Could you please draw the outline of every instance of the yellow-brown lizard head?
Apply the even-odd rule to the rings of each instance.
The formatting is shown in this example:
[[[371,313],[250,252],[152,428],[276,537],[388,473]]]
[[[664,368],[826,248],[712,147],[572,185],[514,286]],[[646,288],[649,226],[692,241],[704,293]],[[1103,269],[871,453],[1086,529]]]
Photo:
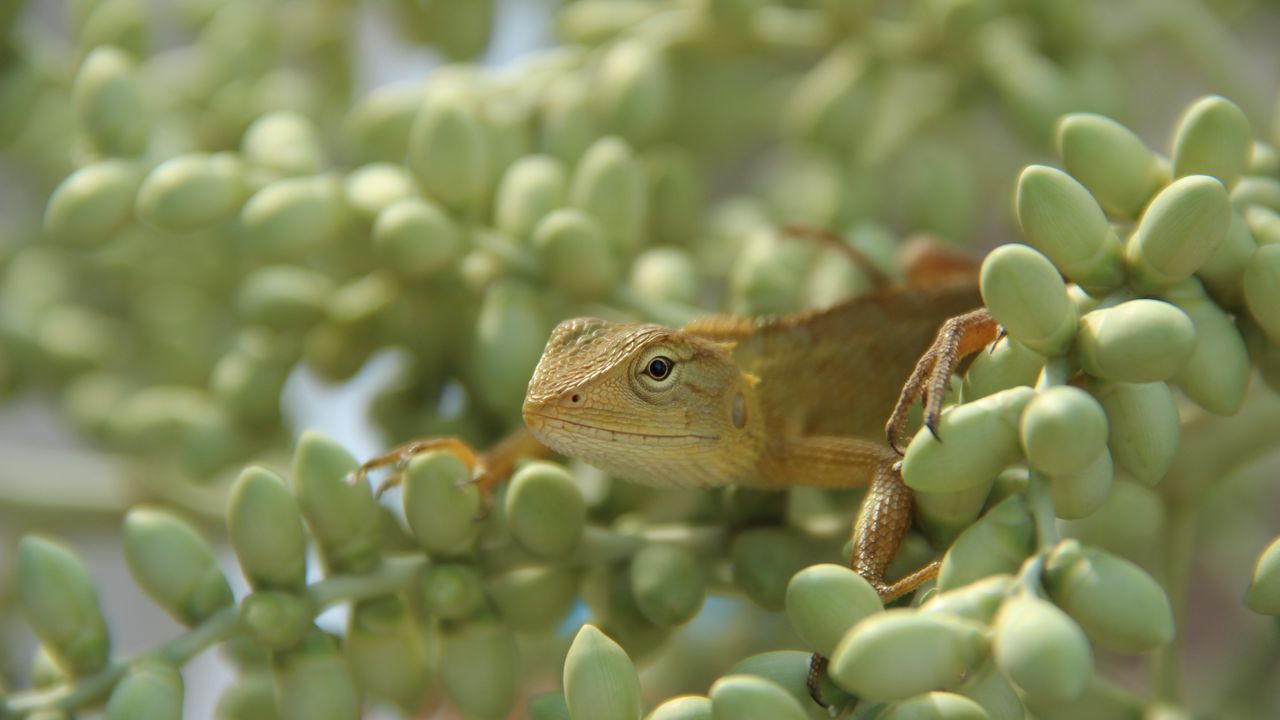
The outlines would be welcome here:
[[[751,467],[760,425],[752,387],[756,378],[740,371],[731,354],[732,346],[656,325],[612,322],[584,317],[564,322],[555,328],[534,373],[523,408],[525,422],[538,440],[559,453],[577,457],[626,480],[659,485],[705,485],[731,481]]]

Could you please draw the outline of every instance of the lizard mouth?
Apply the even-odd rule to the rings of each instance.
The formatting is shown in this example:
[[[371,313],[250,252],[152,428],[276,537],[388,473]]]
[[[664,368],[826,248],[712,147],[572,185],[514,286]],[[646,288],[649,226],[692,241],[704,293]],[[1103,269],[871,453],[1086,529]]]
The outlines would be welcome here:
[[[618,440],[620,436],[626,438],[633,438],[642,442],[671,443],[707,441],[714,441],[720,438],[716,435],[709,435],[692,433],[678,434],[658,434],[608,428],[537,412],[525,411],[524,418],[526,423],[533,431],[559,431],[558,434],[568,432],[599,439]]]

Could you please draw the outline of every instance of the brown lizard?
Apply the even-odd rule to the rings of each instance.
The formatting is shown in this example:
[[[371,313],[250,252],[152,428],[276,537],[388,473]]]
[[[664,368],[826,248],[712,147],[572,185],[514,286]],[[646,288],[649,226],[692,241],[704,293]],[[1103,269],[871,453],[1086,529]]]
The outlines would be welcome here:
[[[958,360],[994,340],[998,327],[981,306],[973,263],[934,251],[907,257],[908,285],[882,288],[824,310],[764,318],[720,316],[698,320],[678,330],[655,325],[580,318],[556,326],[530,382],[523,410],[526,427],[481,456],[453,437],[414,442],[368,463],[361,470],[403,462],[416,453],[437,448],[457,451],[486,490],[505,478],[518,457],[546,453],[546,448],[581,459],[623,479],[656,486],[712,487],[733,484],[765,489],[805,486],[844,488],[869,486],[854,526],[851,565],[887,602],[910,591],[937,574],[936,561],[891,583],[885,576],[911,522],[912,495],[900,478],[898,459],[909,406],[923,395],[926,425],[934,429],[948,382]],[[826,662],[815,655],[811,690]]]

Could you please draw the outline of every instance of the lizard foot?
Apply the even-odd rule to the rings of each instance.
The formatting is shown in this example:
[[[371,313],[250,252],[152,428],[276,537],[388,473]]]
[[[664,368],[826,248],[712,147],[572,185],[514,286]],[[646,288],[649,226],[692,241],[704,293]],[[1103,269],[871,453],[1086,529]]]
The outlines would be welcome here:
[[[404,471],[413,458],[427,452],[441,450],[453,453],[464,463],[470,473],[471,481],[479,483],[483,489],[489,487],[487,465],[483,456],[478,454],[464,441],[456,437],[441,437],[413,441],[366,461],[348,475],[348,481],[353,483],[363,481],[371,471],[387,467],[392,468],[392,473],[380,482],[375,489],[375,497],[379,497],[402,482]]]
[[[924,424],[935,437],[945,395],[952,375],[961,359],[975,352],[998,338],[999,326],[985,307],[947,320],[941,327],[933,343],[921,358],[904,385],[901,395],[886,425],[886,432],[890,446],[900,455],[904,453],[904,438],[907,428],[908,414],[917,397],[924,403]]]

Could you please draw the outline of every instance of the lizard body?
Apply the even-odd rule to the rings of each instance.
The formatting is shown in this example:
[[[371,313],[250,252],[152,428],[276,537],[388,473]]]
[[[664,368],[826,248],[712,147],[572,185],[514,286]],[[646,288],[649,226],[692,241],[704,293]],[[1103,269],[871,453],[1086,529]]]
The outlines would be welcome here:
[[[697,320],[678,331],[648,324],[613,323],[592,319],[567,320],[555,329],[531,381],[524,408],[526,423],[537,439],[558,452],[583,459],[625,479],[652,485],[709,486],[736,484],[767,488],[813,485],[828,487],[866,485],[877,461],[892,455],[881,435],[908,376],[944,321],[980,304],[975,281],[969,276],[925,286],[886,288],[823,310],[763,318],[720,316]],[[660,380],[647,370],[654,358],[671,362],[670,374]]]

